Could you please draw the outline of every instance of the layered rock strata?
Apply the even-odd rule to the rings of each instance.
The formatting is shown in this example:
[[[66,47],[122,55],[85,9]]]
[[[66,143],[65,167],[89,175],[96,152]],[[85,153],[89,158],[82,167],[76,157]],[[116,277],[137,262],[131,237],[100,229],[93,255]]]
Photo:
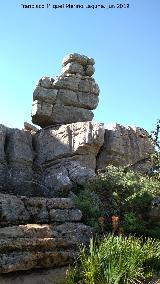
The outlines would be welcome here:
[[[98,103],[99,88],[93,77],[91,77],[94,73],[94,60],[83,55],[75,54],[67,55],[63,60],[62,67],[62,75],[58,76],[55,78],[43,77],[39,80],[33,93],[32,118],[32,122],[42,127],[58,124],[67,124],[76,122],[91,121],[93,117],[93,113],[92,110],[96,108]]]
[[[154,152],[154,146],[149,137],[148,132],[143,129],[138,127],[124,126],[117,124],[109,124],[105,126],[104,143],[102,147],[99,152],[97,159],[97,169],[101,169],[108,165],[121,166],[131,166],[131,169],[136,170],[140,172],[147,172],[152,165],[150,157]]]
[[[2,226],[22,224],[31,223],[46,223],[71,221],[74,222],[80,221],[82,217],[81,211],[75,208],[71,199],[67,198],[44,198],[36,197],[28,198],[25,196],[20,196],[20,197],[12,195],[4,194],[0,194],[0,208],[1,212],[0,217],[0,225]]]
[[[12,195],[0,194],[0,201],[1,212],[0,221],[0,273],[6,273],[21,270],[26,270],[34,268],[44,268],[63,266],[72,263],[77,255],[78,245],[80,243],[87,243],[92,235],[92,230],[91,228],[80,223],[82,215],[80,211],[74,207],[73,202],[68,198],[52,198],[54,199],[17,197]]]

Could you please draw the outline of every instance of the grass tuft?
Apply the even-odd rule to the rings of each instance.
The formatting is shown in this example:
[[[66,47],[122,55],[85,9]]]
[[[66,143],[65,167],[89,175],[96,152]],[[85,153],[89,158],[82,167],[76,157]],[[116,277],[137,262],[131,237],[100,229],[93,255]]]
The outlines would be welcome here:
[[[133,236],[126,237],[120,236],[106,235],[97,245],[91,238],[89,249],[83,245],[80,249],[80,253],[79,260],[76,264],[74,268],[70,269],[67,273],[65,284],[133,284],[144,283],[144,279],[153,275],[160,267],[160,241],[151,239],[147,239],[137,238]]]

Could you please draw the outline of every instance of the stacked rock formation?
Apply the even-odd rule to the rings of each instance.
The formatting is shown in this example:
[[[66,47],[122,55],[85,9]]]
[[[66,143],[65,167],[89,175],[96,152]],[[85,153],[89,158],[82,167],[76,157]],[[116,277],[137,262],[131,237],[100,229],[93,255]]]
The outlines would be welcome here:
[[[39,130],[28,123],[24,123],[24,130],[11,129],[2,125],[0,127],[0,187],[1,191],[0,198],[1,213],[0,218],[0,273],[4,273],[35,268],[39,268],[63,266],[73,262],[77,254],[77,243],[87,243],[92,235],[92,229],[80,223],[82,216],[81,211],[75,208],[70,198],[51,198],[62,193],[66,195],[73,186],[84,183],[95,175],[96,161],[96,156],[104,141],[104,130],[102,125],[92,123],[93,114],[91,110],[97,107],[98,101],[99,89],[92,76],[94,72],[94,60],[77,54],[73,54],[63,59],[62,75],[54,79],[47,77],[40,79],[33,94],[32,121],[38,125],[46,128]]]
[[[81,185],[95,176],[95,169],[101,169],[110,164],[117,166],[135,165],[135,169],[141,170],[140,164],[143,160],[145,167],[150,155],[154,152],[154,148],[148,137],[147,132],[139,128],[124,127],[118,124],[104,128],[103,124],[91,122],[93,115],[92,110],[96,108],[98,102],[99,88],[92,76],[94,72],[94,59],[74,53],[64,57],[62,65],[62,75],[55,78],[45,77],[40,79],[33,93],[32,122],[43,128],[39,130],[25,121],[23,130],[9,128],[0,124],[0,255],[0,273],[6,273],[14,271],[49,267],[62,266],[73,262],[77,254],[77,243],[87,243],[92,235],[92,229],[80,223],[82,213],[74,207],[72,200],[68,197],[71,189],[77,185]],[[155,218],[156,211],[152,210],[151,215]]]
[[[74,53],[67,56],[63,59],[62,66],[62,75],[55,78],[45,77],[41,78],[38,82],[33,94],[32,118],[32,122],[42,127],[44,127],[56,124],[67,124],[76,122],[91,121],[93,117],[93,112],[91,111],[97,107],[98,102],[99,88],[94,79],[91,77],[94,73],[94,60],[85,56]]]

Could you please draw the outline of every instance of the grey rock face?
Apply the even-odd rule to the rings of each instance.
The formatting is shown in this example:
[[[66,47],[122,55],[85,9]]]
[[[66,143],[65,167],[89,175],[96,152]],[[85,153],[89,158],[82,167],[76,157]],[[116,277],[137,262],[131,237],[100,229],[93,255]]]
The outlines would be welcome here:
[[[28,271],[27,270],[26,274],[24,270],[23,273],[18,273],[16,272],[6,276],[5,274],[1,274],[0,277],[0,283],[3,284],[43,284],[56,284],[61,281],[64,280],[65,280],[66,272],[68,270],[68,266],[64,266],[64,267],[53,268],[47,269],[39,269],[38,273],[37,271],[33,270],[28,273]]]
[[[90,238],[92,237],[93,231],[91,227],[79,223],[82,217],[82,214],[80,210],[75,208],[73,201],[69,198],[40,198],[36,197],[32,198],[28,198],[25,196],[17,196],[6,194],[0,194],[0,273],[5,273],[23,270],[28,270],[34,268],[38,268],[61,267],[69,264],[73,262],[77,256],[78,247],[77,245],[81,243],[88,243]]]
[[[69,54],[63,58],[62,65],[63,66],[64,66],[71,62],[76,62],[82,65],[82,66],[93,65],[95,64],[95,62],[93,58],[88,58],[87,56],[78,54],[76,53],[72,53],[74,54]]]
[[[97,168],[100,169],[110,164],[117,166],[126,166],[131,165],[134,170],[145,171],[151,167],[151,163],[147,160],[154,151],[154,147],[150,140],[148,136],[148,132],[143,129],[138,127],[132,127],[130,126],[126,127],[119,124],[112,124],[106,126],[104,139],[104,143],[99,153],[97,161]]]
[[[67,265],[73,263],[78,254],[75,250],[65,250],[65,252],[63,248],[61,250],[59,249],[52,251],[53,250],[47,251],[36,251],[35,253],[26,251],[22,251],[22,252],[18,251],[11,253],[7,253],[2,255],[1,258],[1,264],[0,273],[6,273],[13,272],[21,270],[27,270],[35,268],[44,268],[57,267]]]
[[[14,191],[15,189],[20,192],[23,187],[23,191],[28,189],[28,185],[27,181],[32,179],[33,172],[32,171],[33,155],[32,142],[32,138],[30,133],[22,131],[18,129],[11,129],[7,128],[7,133],[6,154],[6,158],[8,166],[7,176],[6,180],[7,188],[9,188]]]
[[[9,192],[21,195],[34,196],[55,197],[62,193],[68,194],[69,190],[74,186],[83,184],[94,177],[95,173],[95,168],[100,169],[110,164],[117,166],[129,166],[134,170],[145,172],[151,167],[151,162],[148,157],[154,152],[154,148],[149,138],[147,132],[140,128],[126,127],[117,124],[109,126],[104,130],[103,124],[98,124],[89,122],[80,122],[64,125],[54,126],[32,132],[15,129],[11,129],[1,126],[0,139],[1,139],[0,148],[0,188],[1,192]]]
[[[17,271],[22,270],[28,270],[34,268],[38,268],[61,267],[73,263],[78,254],[77,251],[77,245],[80,243],[87,243],[93,234],[92,229],[88,226],[78,223],[66,223],[61,225],[55,224],[44,224],[40,225],[36,224],[31,224],[15,226],[0,228],[0,273],[5,273]]]
[[[21,130],[27,131],[32,133],[36,133],[38,130],[38,128],[37,128],[33,125],[27,122],[24,122],[24,128]]]
[[[7,128],[7,138],[6,153],[7,161],[11,164],[16,164],[20,163],[26,165],[31,165],[33,160],[32,143],[32,138],[30,134],[26,132],[24,132],[18,129],[11,129]]]
[[[1,211],[0,218],[0,226],[4,226],[4,225],[21,223],[21,222],[23,223],[29,220],[29,215],[25,208],[24,203],[19,199],[15,196],[12,195],[0,194],[0,213]]]
[[[44,103],[40,104],[39,101],[34,101],[32,112],[32,114],[37,114],[33,117],[32,118],[32,122],[41,126],[41,127],[45,127],[49,125],[58,124],[65,124],[70,123],[73,121],[91,121],[93,117],[93,113],[89,110],[85,109],[81,109],[77,107],[71,106],[65,106],[55,105],[54,114],[54,124],[53,121],[53,117],[52,115],[53,105]]]
[[[36,150],[37,156],[36,154],[35,163],[36,167],[43,169],[41,178],[43,185],[49,189],[49,195],[57,194],[63,191],[68,191],[73,185],[80,184],[84,184],[88,180],[94,177],[95,173],[96,161],[96,157],[101,146],[102,146],[104,139],[104,129],[102,124],[98,124],[90,122],[77,122],[77,123],[59,126],[51,127],[45,129],[41,129],[34,137],[34,143]]]
[[[5,147],[6,135],[7,129],[4,125],[0,125],[0,190],[4,187],[6,180],[6,167],[7,163],[6,162]]]
[[[13,239],[20,238],[32,239],[40,238],[38,239],[53,238],[61,238],[62,236],[66,239],[70,240],[71,239],[75,239],[81,243],[87,243],[93,232],[93,229],[90,227],[78,222],[67,222],[63,224],[54,223],[50,224],[30,224],[15,226],[8,226],[1,228],[0,229],[0,240],[3,239]]]
[[[85,71],[87,76],[92,76],[94,74],[95,70],[95,69],[92,65],[88,65],[86,69],[86,71]]]
[[[78,63],[74,62],[70,62],[72,63],[69,63],[63,67],[62,68],[62,73],[66,73],[75,74],[77,73],[83,76],[85,75],[85,71],[82,65]]]
[[[53,161],[64,158],[68,156],[79,155],[83,155],[86,160],[85,155],[89,156],[93,154],[95,157],[99,149],[102,145],[104,140],[104,129],[103,124],[98,123],[86,122],[77,122],[77,123],[59,126],[51,127],[45,129],[41,129],[34,137],[35,142],[35,146],[37,153],[37,157],[35,161],[37,163],[48,167],[47,164]],[[95,162],[90,164],[91,168],[95,169]],[[88,163],[88,161],[85,162]]]
[[[95,176],[96,156],[103,143],[104,137],[104,130],[102,124],[95,124],[91,122],[76,122],[78,123],[51,127],[35,131],[30,125],[26,132],[26,130],[11,129],[1,126],[0,161],[0,192],[14,193],[19,195],[53,197],[57,196],[61,192],[67,193],[75,184],[82,184]]]
[[[13,195],[0,194],[0,209],[1,213],[0,218],[0,226],[4,226],[21,224],[32,223],[46,223],[61,222],[59,223],[66,222],[73,222],[80,221],[82,217],[82,214],[80,210],[74,208],[73,202],[68,198],[40,198],[36,197],[32,198],[22,197],[17,197]]]
[[[0,125],[0,163],[5,165],[6,163],[5,152],[4,148],[6,136],[7,129],[6,128],[4,125]]]
[[[1,164],[0,165],[0,191],[5,190],[6,186],[6,177],[7,169],[5,165]]]
[[[22,131],[18,129],[11,129],[4,126],[0,124],[0,191],[6,190],[13,191],[16,189],[18,191],[24,190],[28,191],[28,186],[27,181],[32,179],[33,172],[32,170],[33,160],[34,154],[32,146],[32,135],[28,132]]]
[[[77,54],[71,54],[64,58],[62,66],[62,75],[55,78],[55,79],[48,77],[43,77],[39,80],[33,93],[32,118],[32,122],[42,127],[58,124],[67,124],[77,122],[91,121],[93,118],[93,114],[92,110],[96,108],[99,101],[98,97],[99,93],[99,88],[95,81],[91,76],[93,75],[95,70],[93,66],[94,60],[85,56]]]

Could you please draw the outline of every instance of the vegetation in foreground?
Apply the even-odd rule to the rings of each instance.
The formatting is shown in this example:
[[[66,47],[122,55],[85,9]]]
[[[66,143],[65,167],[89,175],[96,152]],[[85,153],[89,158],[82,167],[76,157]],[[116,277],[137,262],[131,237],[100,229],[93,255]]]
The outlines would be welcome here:
[[[149,279],[156,272],[160,269],[160,241],[149,238],[144,241],[142,238],[137,238],[133,236],[128,236],[128,237],[108,235],[106,236],[96,244],[94,243],[93,238],[90,242],[89,250],[84,245],[80,249],[80,253],[78,261],[76,263],[74,268],[68,270],[67,274],[66,279],[63,283],[68,284],[119,284],[140,283],[144,283],[144,280]]]

